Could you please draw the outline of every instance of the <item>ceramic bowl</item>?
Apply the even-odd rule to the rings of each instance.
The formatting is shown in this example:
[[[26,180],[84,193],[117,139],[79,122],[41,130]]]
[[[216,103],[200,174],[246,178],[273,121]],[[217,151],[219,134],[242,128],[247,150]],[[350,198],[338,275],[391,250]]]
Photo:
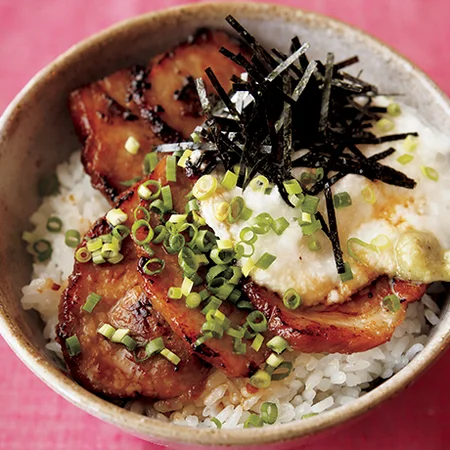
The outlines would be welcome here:
[[[365,78],[379,85],[383,92],[402,92],[407,94],[403,101],[419,110],[421,115],[444,132],[450,129],[450,107],[448,99],[422,72],[382,43],[347,25],[323,16],[286,7],[260,4],[230,3],[215,3],[183,7],[145,15],[123,22],[76,45],[35,76],[20,93],[5,112],[0,121],[0,210],[3,218],[0,239],[0,260],[0,331],[7,342],[28,367],[49,386],[75,405],[94,415],[144,439],[180,448],[180,444],[197,449],[202,445],[217,447],[249,448],[264,445],[269,449],[295,448],[299,440],[348,421],[371,409],[406,387],[437,359],[450,342],[450,301],[444,308],[440,324],[434,328],[425,349],[405,368],[383,384],[357,400],[340,408],[303,421],[255,430],[228,430],[192,429],[150,419],[120,408],[93,395],[65,376],[60,370],[54,357],[45,350],[45,342],[41,336],[42,324],[37,315],[23,310],[20,304],[20,287],[29,282],[31,262],[21,241],[21,230],[26,228],[29,215],[36,209],[40,201],[33,188],[39,177],[66,159],[80,145],[74,133],[67,106],[68,95],[74,89],[125,66],[146,62],[150,56],[165,50],[183,39],[199,27],[227,27],[224,18],[231,13],[255,34],[264,45],[281,47],[295,35],[311,43],[312,55],[325,59],[326,51],[334,51],[338,60],[355,54],[359,55]]]

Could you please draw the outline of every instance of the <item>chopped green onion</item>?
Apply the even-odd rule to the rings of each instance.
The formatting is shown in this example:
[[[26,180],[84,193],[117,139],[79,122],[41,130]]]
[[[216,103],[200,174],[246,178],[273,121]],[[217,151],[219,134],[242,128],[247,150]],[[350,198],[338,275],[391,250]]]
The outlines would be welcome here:
[[[76,335],[73,335],[66,339],[65,342],[68,353],[70,357],[72,357],[80,353],[81,351],[81,346],[79,341]]]
[[[203,344],[208,340],[213,338],[213,337],[211,333],[208,333],[204,334],[198,338],[197,339],[194,344],[194,347],[198,347]]]
[[[223,275],[228,281],[230,283],[234,285],[238,284],[242,276],[242,271],[240,267],[236,266],[231,266],[229,267],[228,267]]]
[[[340,192],[342,193],[335,194],[333,197],[333,203],[335,208],[338,209],[346,207],[352,205],[352,201],[351,196],[347,193],[349,192]]]
[[[393,294],[386,296],[383,300],[383,304],[392,312],[397,312],[400,308],[401,304],[400,303],[400,299],[394,294]]]
[[[282,235],[285,230],[289,227],[289,223],[288,220],[283,217],[280,217],[272,222],[271,227],[274,232],[279,236]]]
[[[381,132],[387,132],[393,130],[395,126],[394,122],[386,118],[381,118],[375,123],[375,127]]]
[[[256,266],[257,267],[263,270],[265,270],[269,268],[277,258],[277,257],[267,252],[265,252],[257,261],[255,264]]]
[[[34,234],[30,232],[26,231],[25,230],[22,234],[22,240],[23,240],[28,243],[31,244],[34,242],[35,242],[36,238]]]
[[[371,244],[378,248],[380,250],[384,250],[388,248],[392,245],[392,243],[388,236],[384,235],[378,235],[378,236],[374,238],[371,242]]]
[[[258,311],[253,311],[247,316],[246,321],[246,322],[253,330],[253,331],[261,333],[267,330],[267,320],[265,316],[262,312]]]
[[[168,238],[169,234],[169,232],[165,226],[163,225],[157,225],[154,230],[154,237],[152,241],[155,244],[159,244],[163,242]]]
[[[370,186],[367,186],[362,189],[361,193],[364,201],[370,204],[374,204],[376,200],[375,192],[374,191]]]
[[[176,161],[176,157],[173,155],[169,155],[171,156],[167,156],[166,163],[166,180],[169,182],[175,182],[177,181],[177,177],[176,168],[177,166]]]
[[[240,232],[240,239],[245,243],[250,244],[254,244],[257,240],[258,238],[255,232],[249,227],[244,227]]]
[[[293,207],[297,208],[297,207],[301,206],[304,200],[304,195],[302,194],[298,194],[296,195],[294,194],[289,196],[289,201]]]
[[[116,264],[123,260],[124,258],[124,256],[120,253],[115,256],[109,258],[108,261],[111,264]]]
[[[233,353],[235,354],[242,355],[246,354],[246,349],[247,351],[246,344],[240,339],[233,339]]]
[[[312,222],[312,219],[311,214],[304,212],[302,212],[301,219],[300,219],[303,224],[307,224]]]
[[[148,175],[152,173],[156,167],[158,163],[158,156],[156,152],[150,152],[152,153],[147,153],[144,158],[143,165],[143,171],[144,175]]]
[[[137,191],[140,198],[148,201],[153,200],[159,197],[161,193],[161,186],[160,182],[153,180],[147,180],[139,186],[138,191]]]
[[[428,166],[421,166],[421,170],[424,175],[428,178],[433,181],[438,181],[439,177],[439,173],[433,168]]]
[[[241,300],[236,304],[237,308],[241,309],[245,309],[254,310],[253,304],[251,302],[243,300]],[[252,337],[254,337],[253,335]]]
[[[267,191],[266,190],[269,186],[269,181],[266,177],[262,175],[258,175],[258,176],[254,178],[250,181],[249,186],[253,191],[263,192]]]
[[[312,219],[311,223],[307,222],[301,222],[301,226],[303,235],[308,236],[310,236],[322,228],[321,222],[314,217],[310,218]]]
[[[75,253],[75,259],[80,263],[86,263],[91,259],[92,255],[86,247],[80,247]]]
[[[413,152],[417,147],[419,142],[417,137],[412,135],[408,135],[403,142],[403,146],[406,152]]]
[[[249,208],[246,206],[245,206],[242,211],[240,217],[241,220],[246,221],[250,219],[253,213],[253,211]]]
[[[275,369],[280,366],[280,364],[284,361],[283,358],[273,353],[267,358],[266,363],[266,364],[272,368],[273,369]]]
[[[192,150],[186,149],[183,154],[179,160],[177,164],[180,167],[185,168],[186,166],[186,164],[192,154]]]
[[[286,290],[283,296],[283,303],[286,307],[287,308],[292,310],[296,309],[300,306],[301,302],[301,298],[299,294],[292,288],[288,288],[290,289]]]
[[[242,273],[246,278],[255,267],[255,263],[251,257],[245,262],[245,263],[242,268]]]
[[[210,419],[213,424],[214,422],[214,426],[215,425],[217,429],[221,429],[222,427],[222,423],[217,418],[213,417]]]
[[[102,243],[111,243],[112,241],[112,235],[111,233],[107,233],[109,234],[101,235],[100,237],[102,241]]]
[[[169,186],[163,186],[161,189],[161,195],[163,202],[164,208],[168,211],[173,209],[173,202],[172,198],[171,187]]]
[[[200,208],[197,200],[195,199],[193,199],[189,201],[186,206],[186,213],[189,213],[195,211],[199,211]]]
[[[276,421],[278,417],[278,407],[275,403],[269,402],[265,402],[261,405],[261,409],[260,416],[263,421],[264,422],[268,424],[273,425]]]
[[[68,247],[75,248],[80,244],[81,238],[80,233],[76,230],[67,230],[65,234],[65,243]]]
[[[156,199],[149,205],[149,209],[157,214],[161,215],[165,213],[165,212],[169,210],[164,204],[164,201],[160,199]]]
[[[186,296],[186,305],[187,307],[192,309],[196,308],[201,304],[202,300],[201,296],[196,292],[192,292]]]
[[[233,244],[231,240],[227,239],[224,239],[220,240],[220,238],[217,242],[217,246],[219,250],[228,250],[233,249]]]
[[[287,361],[283,361],[278,367],[272,374],[271,377],[273,381],[279,381],[284,379],[288,377],[292,371],[292,366],[293,368],[292,362]]]
[[[279,354],[280,354],[284,351],[289,348],[289,344],[288,343],[285,339],[280,336],[276,336],[267,342],[267,347]]]
[[[215,235],[211,231],[205,230],[200,230],[197,235],[194,242],[197,249],[201,252],[207,252],[211,250],[216,243],[217,239]]]
[[[234,188],[237,185],[238,175],[233,172],[229,170],[227,170],[221,182],[221,185],[226,189],[230,190]]]
[[[101,253],[102,257],[107,260],[107,259],[117,257],[118,253],[119,255],[119,250],[118,246],[111,243],[106,243],[102,245]]]
[[[103,245],[102,239],[99,237],[87,241],[86,246],[89,252],[90,251],[92,253],[96,251],[101,249]]]
[[[194,186],[192,190],[193,196],[199,200],[205,200],[210,197],[214,194],[217,188],[217,179],[211,175],[204,175],[198,179]]]
[[[317,251],[321,249],[321,242],[316,239],[311,239],[308,243],[308,247],[310,251]]]
[[[132,136],[129,136],[124,146],[127,152],[131,154],[131,155],[135,155],[137,154],[140,147],[140,143]]]
[[[234,250],[236,258],[239,259],[243,257],[249,257],[253,255],[255,249],[254,248],[253,244],[248,243],[244,242],[238,242],[235,246]]]
[[[222,301],[216,297],[215,296],[211,296],[209,301],[206,306],[202,309],[201,313],[205,315],[211,310],[217,310],[222,305]]]
[[[293,179],[283,182],[284,188],[285,188],[288,195],[297,195],[302,193],[302,189],[299,183],[296,179]]]
[[[116,330],[111,338],[111,341],[115,343],[121,343],[122,339],[127,335],[129,334],[130,330],[125,328],[120,328]]]
[[[192,280],[186,277],[184,277],[181,287],[181,291],[184,296],[188,296],[190,293],[194,284]]]
[[[227,202],[221,202],[215,207],[214,216],[218,221],[222,222],[226,220],[228,218],[230,209],[230,204]]]
[[[95,307],[100,301],[102,297],[99,295],[93,292],[91,292],[87,297],[86,301],[82,308],[85,312],[91,313]]]
[[[105,323],[97,330],[97,332],[110,340],[116,331],[115,328],[110,325]]]
[[[181,268],[186,274],[188,276],[192,276],[197,270],[199,266],[195,253],[189,248],[185,246],[180,251],[178,255],[178,263]]]
[[[240,196],[236,196],[231,201],[228,213],[228,222],[230,223],[234,223],[238,221],[241,217],[241,215],[245,207],[245,200]]]
[[[168,221],[171,223],[174,223],[178,225],[182,225],[186,223],[187,218],[187,214],[172,214],[169,219]]]
[[[94,264],[102,264],[106,262],[101,253],[101,250],[97,250],[93,252],[92,253],[92,260]]]
[[[113,237],[119,241],[121,241],[127,237],[130,233],[130,229],[127,226],[123,225],[116,225],[118,226],[114,227],[111,233]]]
[[[205,321],[207,322],[204,322],[200,330],[204,333],[211,333],[214,338],[221,339],[223,336],[224,331],[223,329],[218,323],[210,321]]]
[[[128,217],[128,215],[123,211],[119,208],[114,208],[116,209],[112,209],[106,214],[106,218],[109,223],[114,227],[127,221]]]
[[[345,262],[344,264],[345,272],[340,274],[340,278],[342,282],[346,282],[352,280],[353,278],[353,274],[350,266],[348,262]]]
[[[244,424],[244,428],[257,428],[262,427],[264,422],[263,421],[258,415],[252,413],[247,419]]]
[[[251,385],[259,389],[263,389],[269,387],[271,383],[271,378],[270,374],[265,371],[261,370],[258,370],[250,379],[249,381]]]
[[[232,325],[226,330],[226,334],[232,337],[237,339],[241,339],[243,338],[245,334],[245,330],[243,327],[236,325]]]
[[[154,259],[149,259],[144,265],[142,271],[143,269],[144,274],[151,276],[161,273],[164,269],[165,265],[165,261],[158,258],[152,258]],[[149,267],[156,266],[153,270]]]
[[[167,295],[169,299],[179,299],[183,296],[181,288],[175,287],[170,287]]]
[[[154,232],[149,222],[143,219],[141,219],[134,222],[131,229],[131,234],[136,244],[141,245],[147,244],[151,242],[154,236]],[[140,238],[144,233],[144,237]]]
[[[311,172],[305,171],[306,172],[302,172],[300,176],[300,183],[304,185],[315,183],[317,180],[316,174]]]
[[[303,211],[312,215],[314,215],[317,211],[318,206],[319,202],[319,198],[315,196],[307,195],[305,195],[303,202],[301,206],[302,211]]]
[[[257,352],[260,350],[262,345],[264,341],[264,337],[262,334],[258,333],[257,333],[251,345],[251,348]]]
[[[62,220],[58,217],[54,216],[50,217],[49,217],[47,221],[46,228],[49,232],[55,233],[59,233],[61,231],[63,224]]]
[[[161,350],[160,354],[166,358],[166,359],[174,365],[176,366],[181,360],[182,359],[170,350],[166,348],[165,348]]]
[[[210,253],[210,257],[213,262],[217,264],[230,264],[234,258],[235,254],[233,249],[226,249],[220,250],[217,248],[213,248]]]
[[[391,102],[387,107],[387,111],[389,115],[395,117],[401,115],[401,108],[399,104],[394,102]]]
[[[368,250],[375,252],[377,252],[377,248],[374,244],[369,244],[357,238],[352,238],[348,239],[347,244],[347,249],[348,255],[357,261],[362,263],[366,262],[358,256],[353,249],[352,246],[357,245],[358,245]]]
[[[165,347],[165,345],[162,337],[158,337],[148,342],[145,347],[145,351],[147,356],[149,357],[161,352]]]
[[[133,351],[137,346],[137,342],[132,338],[130,336],[126,335],[122,340],[121,343],[126,346],[129,350]]]
[[[414,156],[410,154],[403,154],[397,158],[397,160],[400,164],[405,165],[411,162],[414,158]]]

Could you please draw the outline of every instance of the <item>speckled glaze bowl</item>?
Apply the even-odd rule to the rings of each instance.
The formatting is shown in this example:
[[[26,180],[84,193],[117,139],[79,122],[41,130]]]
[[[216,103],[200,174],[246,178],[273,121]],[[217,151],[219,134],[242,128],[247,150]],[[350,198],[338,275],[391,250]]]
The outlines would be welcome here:
[[[49,386],[68,400],[86,411],[127,431],[150,441],[185,448],[197,449],[203,445],[212,447],[255,448],[264,445],[267,450],[297,448],[300,440],[358,417],[408,386],[443,352],[450,342],[450,302],[444,307],[441,323],[435,328],[425,349],[403,370],[363,397],[340,408],[303,421],[255,430],[218,430],[186,428],[144,417],[113,405],[93,395],[68,378],[60,371],[58,361],[47,351],[41,334],[42,324],[37,315],[23,310],[20,304],[20,288],[30,280],[31,262],[21,242],[21,230],[26,227],[29,215],[36,209],[40,201],[33,189],[39,177],[66,159],[80,145],[73,130],[67,106],[68,95],[74,89],[125,66],[146,62],[151,56],[172,46],[200,27],[227,27],[223,19],[231,13],[259,38],[264,45],[283,47],[295,35],[310,43],[312,55],[324,59],[326,51],[334,51],[338,59],[358,54],[367,79],[376,83],[383,92],[405,92],[404,101],[419,110],[423,117],[445,131],[450,130],[450,104],[444,94],[417,68],[389,48],[358,30],[326,17],[286,7],[260,4],[216,3],[183,7],[138,17],[119,24],[76,45],[33,78],[7,109],[0,121],[0,212],[9,219],[2,221],[0,271],[0,331],[11,347],[29,368]],[[27,182],[17,183],[18,178]]]

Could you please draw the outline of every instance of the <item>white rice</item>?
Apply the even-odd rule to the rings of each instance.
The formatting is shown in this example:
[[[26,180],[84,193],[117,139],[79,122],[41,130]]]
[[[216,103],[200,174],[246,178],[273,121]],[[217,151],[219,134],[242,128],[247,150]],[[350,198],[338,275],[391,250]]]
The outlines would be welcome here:
[[[251,412],[259,413],[262,403],[268,401],[276,403],[279,409],[277,423],[287,423],[312,413],[321,413],[343,405],[363,395],[375,380],[388,378],[406,366],[425,346],[431,325],[439,323],[439,307],[427,293],[421,301],[409,306],[405,320],[395,331],[390,341],[369,351],[349,355],[333,354],[301,354],[293,352],[285,357],[293,362],[293,370],[289,377],[279,382],[273,382],[269,388],[253,394],[246,389],[248,378],[229,379],[220,371],[215,371],[209,376],[203,394],[191,404],[171,414],[170,419],[176,424],[214,429],[215,425],[210,419],[215,417],[222,422],[224,428],[241,428]],[[85,174],[77,151],[69,161],[58,166],[57,175],[61,185],[59,195],[46,198],[30,219],[35,234],[50,241],[53,247],[53,257],[45,263],[33,264],[32,282],[23,288],[22,304],[25,309],[37,309],[46,325],[43,332],[48,342],[47,347],[61,356],[61,351],[55,340],[55,330],[60,296],[73,267],[73,250],[64,244],[64,233],[51,233],[46,230],[48,216],[55,215],[62,219],[64,226],[63,231],[76,228],[82,236],[95,220],[108,211],[108,205],[100,193],[92,188],[89,177]],[[153,405],[134,400],[126,406],[135,412],[167,420],[166,416],[157,411],[161,406],[158,401]],[[53,282],[61,287],[54,291]]]

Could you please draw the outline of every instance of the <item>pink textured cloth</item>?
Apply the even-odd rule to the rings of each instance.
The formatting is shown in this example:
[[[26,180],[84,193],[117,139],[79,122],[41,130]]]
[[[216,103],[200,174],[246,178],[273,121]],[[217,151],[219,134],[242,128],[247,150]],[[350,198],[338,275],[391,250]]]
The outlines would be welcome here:
[[[1,76],[0,113],[30,78],[59,54],[78,41],[120,20],[148,11],[174,6],[184,2],[173,0],[148,1],[144,0],[0,0],[0,72]],[[49,389],[26,368],[0,337],[0,450],[50,449],[81,450],[122,450],[127,447],[136,450],[156,450],[161,447],[144,442],[90,416],[71,405]],[[322,449],[442,449],[450,447],[450,354],[448,353],[412,387],[396,398],[389,401],[354,424],[316,441],[309,448]],[[450,53],[447,46],[450,41],[450,0],[339,0],[282,0],[278,2],[330,15],[357,26],[390,44],[422,67],[443,90],[450,94]]]

